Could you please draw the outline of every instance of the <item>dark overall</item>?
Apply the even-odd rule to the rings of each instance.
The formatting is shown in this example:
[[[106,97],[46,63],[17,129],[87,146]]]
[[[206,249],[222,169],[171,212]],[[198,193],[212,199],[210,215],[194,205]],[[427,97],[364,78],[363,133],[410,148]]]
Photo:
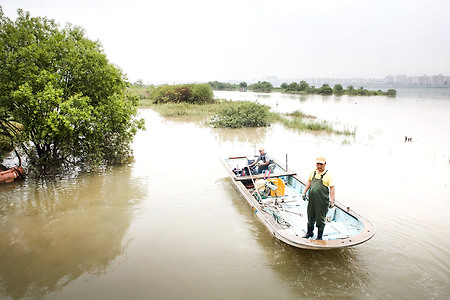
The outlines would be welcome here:
[[[325,221],[328,210],[329,204],[329,188],[323,184],[323,176],[328,172],[326,171],[322,174],[320,179],[316,179],[316,170],[314,173],[311,183],[309,191],[309,201],[307,209],[308,221],[308,227],[313,227],[315,222],[318,229],[323,230],[325,226]]]

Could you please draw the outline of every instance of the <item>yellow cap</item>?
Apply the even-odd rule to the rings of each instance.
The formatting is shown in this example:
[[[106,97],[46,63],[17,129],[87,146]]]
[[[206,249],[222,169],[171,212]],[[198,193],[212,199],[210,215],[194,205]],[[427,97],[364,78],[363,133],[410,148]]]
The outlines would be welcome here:
[[[326,162],[326,161],[325,157],[321,156],[319,156],[318,158],[317,156],[316,163],[318,163],[325,164]]]

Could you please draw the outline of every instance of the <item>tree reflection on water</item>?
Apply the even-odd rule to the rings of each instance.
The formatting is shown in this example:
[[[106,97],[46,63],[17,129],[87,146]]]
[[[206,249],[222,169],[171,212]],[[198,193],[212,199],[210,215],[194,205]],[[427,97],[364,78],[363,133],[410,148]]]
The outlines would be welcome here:
[[[4,297],[19,299],[24,297],[41,298],[49,293],[60,289],[84,273],[101,274],[108,268],[112,261],[122,255],[127,245],[125,234],[130,225],[133,209],[145,191],[140,180],[132,177],[130,167],[117,167],[112,170],[99,174],[84,174],[77,178],[45,179],[38,181],[30,180],[14,187],[1,187],[0,202],[0,241],[0,294]]]

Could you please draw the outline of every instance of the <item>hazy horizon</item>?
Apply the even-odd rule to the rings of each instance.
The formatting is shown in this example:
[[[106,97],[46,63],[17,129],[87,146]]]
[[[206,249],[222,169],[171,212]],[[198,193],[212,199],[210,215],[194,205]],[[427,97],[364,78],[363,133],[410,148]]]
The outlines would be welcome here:
[[[117,0],[69,1],[47,0],[3,0],[1,5],[6,16],[15,21],[17,8],[30,12],[32,16],[49,17],[63,26],[68,22],[85,29],[88,38],[100,41],[109,60],[121,68],[132,83],[140,78],[144,82],[193,82],[241,80],[245,81],[272,76],[282,78],[384,78],[389,75],[404,74],[408,76],[439,75],[450,76],[450,40],[448,36],[450,4],[443,0],[430,2],[424,0],[395,2],[383,0],[375,2],[350,0],[296,1],[281,0],[274,4],[267,0],[257,1],[230,0],[225,3],[202,0],[185,1],[177,0],[157,1],[130,0],[125,3]]]
[[[313,77],[305,78],[307,77],[289,78],[281,78],[276,75],[262,76],[257,78],[245,79],[230,79],[220,80],[213,79],[201,81],[186,81],[182,82],[172,81],[164,81],[142,82],[145,84],[168,84],[191,83],[204,83],[217,81],[227,83],[239,84],[240,82],[253,83],[260,81],[267,81],[278,86],[283,83],[288,83],[304,81],[313,85],[319,82],[321,86],[323,83],[332,84],[340,83],[341,84],[355,84],[378,85],[415,86],[420,87],[434,86],[445,87],[450,87],[449,83],[445,84],[437,84],[435,85],[431,83],[425,84],[416,84],[396,82],[386,82],[386,78],[390,76],[397,77],[395,76],[418,77],[427,76],[430,78],[436,75],[441,75],[445,77],[450,81],[450,76],[446,76],[445,74],[437,74],[429,75],[425,74],[418,76],[409,76],[405,74],[398,74],[394,75],[390,74],[384,77],[376,78],[363,77],[345,78],[317,77]]]

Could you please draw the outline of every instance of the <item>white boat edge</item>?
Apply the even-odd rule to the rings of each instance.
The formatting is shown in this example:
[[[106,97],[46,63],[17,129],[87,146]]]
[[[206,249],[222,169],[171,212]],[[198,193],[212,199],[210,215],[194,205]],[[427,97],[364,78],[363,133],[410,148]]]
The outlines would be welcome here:
[[[375,235],[375,226],[369,221],[341,203],[336,201],[335,206],[359,221],[363,224],[364,228],[359,234],[347,238],[332,240],[318,240],[302,238],[301,235],[297,236],[286,230],[280,229],[278,228],[280,227],[273,218],[267,218],[261,211],[261,207],[257,200],[251,195],[241,180],[237,180],[237,176],[233,173],[225,159],[220,159],[226,169],[234,185],[252,209],[254,213],[274,237],[285,243],[298,248],[314,250],[326,250],[356,246],[369,240]],[[295,174],[291,175],[302,184],[305,185],[305,181]],[[275,160],[275,162],[282,170],[287,171],[279,162]],[[226,159],[245,158],[244,157],[231,157]],[[271,176],[275,177],[279,175],[276,174]]]

